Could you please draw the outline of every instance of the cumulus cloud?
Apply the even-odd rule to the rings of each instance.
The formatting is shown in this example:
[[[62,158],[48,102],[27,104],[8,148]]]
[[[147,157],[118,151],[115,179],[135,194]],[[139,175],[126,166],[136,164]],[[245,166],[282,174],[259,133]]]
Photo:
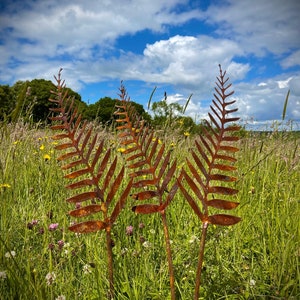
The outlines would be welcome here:
[[[37,46],[37,52],[40,48],[40,54],[52,56],[63,53],[78,55],[93,46],[97,45],[105,48],[117,38],[125,34],[133,34],[139,31],[147,29],[160,32],[164,30],[164,24],[172,24],[174,25],[182,23],[193,18],[199,18],[200,14],[200,10],[191,10],[187,12],[175,13],[172,9],[181,1],[175,0],[165,0],[141,1],[137,0],[127,1],[118,0],[114,1],[99,1],[95,0],[83,2],[79,0],[67,1],[50,0],[38,1],[24,0],[26,1],[13,1],[8,3],[4,14],[1,15],[1,29],[4,41],[9,43],[12,39],[32,46]],[[3,35],[6,31],[10,34],[6,37]]]
[[[282,54],[288,50],[299,48],[300,44],[299,34],[300,22],[299,14],[300,8],[300,2],[296,0],[285,1],[277,0],[270,1],[252,0],[253,1],[243,0],[238,1],[232,0],[228,0],[217,4],[210,6],[206,12],[206,21],[211,24],[218,25],[217,33],[221,36],[237,41],[248,53],[253,53],[257,55],[264,55],[269,52],[277,55]]]
[[[68,1],[48,0],[41,1],[23,0],[21,1],[3,1],[0,13],[0,48],[1,54],[0,63],[1,70],[7,69],[6,74],[0,72],[1,80],[28,79],[19,76],[20,68],[27,67],[27,74],[36,77],[41,75],[47,63],[40,65],[41,71],[34,74],[31,70],[31,66],[38,58],[45,61],[51,59],[53,64],[60,66],[71,63],[75,66],[86,62],[87,67],[84,72],[88,72],[89,63],[93,61],[105,62],[105,58],[118,50],[114,49],[114,41],[119,37],[128,34],[133,34],[146,29],[156,32],[164,32],[166,24],[171,25],[177,25],[200,16],[201,12],[195,9],[179,12],[175,11],[175,6],[183,1],[175,0],[155,0],[151,1],[137,0],[125,1],[121,0],[111,1],[107,0],[101,1],[94,0],[83,2],[79,0]],[[108,62],[114,64],[114,60]]]
[[[235,84],[234,88],[236,92],[235,95],[239,109],[240,117],[245,121],[253,121],[280,120],[282,117],[283,107],[288,90],[290,90],[289,102],[287,107],[286,118],[288,120],[299,120],[300,108],[299,94],[299,87],[297,91],[293,87],[294,81],[299,83],[300,77],[296,76],[283,80],[280,78],[269,79],[265,82],[256,84],[253,82]]]

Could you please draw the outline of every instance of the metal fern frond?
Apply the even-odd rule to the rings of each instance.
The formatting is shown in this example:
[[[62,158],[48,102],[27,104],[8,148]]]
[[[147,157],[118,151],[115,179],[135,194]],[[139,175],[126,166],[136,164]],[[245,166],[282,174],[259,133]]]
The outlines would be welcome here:
[[[113,158],[111,153],[111,149],[106,150],[104,144],[104,139],[99,138],[97,133],[93,135],[93,127],[88,125],[86,121],[81,124],[81,116],[74,105],[74,100],[69,97],[65,91],[64,81],[61,80],[61,70],[56,78],[57,84],[57,91],[51,91],[55,98],[48,99],[56,105],[56,107],[49,109],[58,115],[50,118],[53,122],[57,122],[50,128],[62,132],[51,137],[61,143],[54,148],[65,152],[57,159],[63,163],[62,168],[66,173],[65,177],[73,182],[65,187],[77,193],[66,201],[72,203],[84,203],[89,202],[88,205],[78,208],[69,212],[70,215],[77,218],[83,218],[96,213],[102,213],[102,220],[89,220],[70,226],[69,229],[79,233],[88,233],[104,229],[109,231],[111,226],[120,212],[120,208],[123,207],[130,190],[131,185],[130,181],[109,215],[109,207],[124,179],[124,165],[119,172],[117,169],[117,157]]]
[[[229,126],[229,123],[238,121],[239,117],[230,117],[230,114],[236,112],[238,108],[230,109],[228,107],[236,102],[234,101],[228,101],[227,98],[231,96],[234,92],[227,92],[232,85],[228,82],[229,78],[225,78],[226,74],[220,67],[220,74],[217,79],[214,97],[212,101],[211,110],[208,114],[210,121],[205,120],[204,136],[199,136],[200,141],[195,140],[195,150],[191,150],[192,160],[186,159],[188,170],[182,169],[182,175],[190,190],[192,190],[197,200],[200,200],[201,206],[199,206],[194,197],[193,198],[182,182],[178,181],[180,188],[191,207],[204,224],[206,222],[213,224],[220,225],[232,225],[242,220],[238,217],[225,214],[217,214],[209,215],[209,207],[226,210],[230,210],[237,207],[238,203],[226,200],[224,197],[234,195],[239,191],[227,185],[237,180],[234,176],[228,175],[228,173],[237,170],[233,165],[236,160],[234,155],[239,149],[231,145],[232,142],[236,142],[239,138],[231,134],[237,131],[241,128],[235,125]]]

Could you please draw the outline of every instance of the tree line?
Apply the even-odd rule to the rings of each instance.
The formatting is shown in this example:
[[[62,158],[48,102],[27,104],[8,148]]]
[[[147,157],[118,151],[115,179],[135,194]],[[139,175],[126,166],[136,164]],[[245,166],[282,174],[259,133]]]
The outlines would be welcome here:
[[[21,119],[26,122],[30,122],[43,124],[47,124],[49,115],[49,108],[52,104],[48,100],[51,95],[51,90],[55,90],[55,86],[50,80],[40,79],[35,79],[31,81],[17,81],[13,86],[5,85],[0,85],[0,122],[15,122]],[[203,124],[196,124],[192,118],[184,115],[185,108],[177,103],[168,103],[166,94],[162,101],[152,103],[151,108],[151,114],[147,113],[141,104],[131,101],[139,115],[153,126],[160,128],[172,127],[187,133],[196,133],[201,131]],[[90,121],[96,121],[104,125],[110,125],[114,119],[113,114],[117,100],[110,97],[105,97],[101,98],[96,102],[92,104],[88,104],[82,100],[80,94],[67,87],[69,97],[70,96],[74,98],[75,104],[81,114],[83,119]]]

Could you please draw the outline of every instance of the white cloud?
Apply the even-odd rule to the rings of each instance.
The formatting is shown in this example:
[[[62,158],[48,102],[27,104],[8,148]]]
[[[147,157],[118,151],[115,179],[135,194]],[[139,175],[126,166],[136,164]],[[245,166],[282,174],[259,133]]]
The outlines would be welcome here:
[[[218,24],[217,33],[222,37],[231,39],[238,42],[248,53],[254,53],[257,55],[264,55],[268,52],[276,54],[283,54],[289,49],[299,48],[300,44],[299,34],[300,22],[299,14],[300,8],[300,1],[296,0],[291,0],[287,1],[277,0],[268,1],[254,0],[250,1],[246,0],[229,0],[210,6],[206,12],[206,19],[208,23]]]
[[[126,34],[133,34],[146,29],[153,31],[161,32],[165,30],[165,25],[174,25],[183,23],[189,20],[200,16],[200,11],[195,9],[184,12],[175,12],[174,8],[179,3],[184,4],[179,0],[127,0],[101,1],[93,0],[84,2],[80,0],[67,1],[49,0],[40,1],[28,0],[4,2],[5,10],[0,11],[0,37],[1,41],[0,50],[0,80],[11,81],[24,78],[19,76],[26,67],[28,76],[36,78],[42,75],[49,59],[59,68],[69,62],[75,67],[81,67],[87,74],[89,70],[89,65],[97,61],[101,62],[107,67],[108,63],[114,65],[114,60],[107,63],[104,58],[118,51],[113,47],[116,39]],[[39,65],[40,69],[35,66],[31,68],[37,60],[45,62]],[[13,63],[17,60],[21,64],[19,68]],[[85,71],[81,64],[86,63]]]
[[[293,53],[284,59],[283,59],[281,63],[282,67],[287,68],[295,66],[300,66],[300,50],[294,52]]]
[[[232,61],[233,57],[243,53],[236,43],[228,40],[215,39],[210,37],[204,36],[193,37],[189,36],[178,36],[178,35],[166,40],[162,40],[147,46],[144,51],[144,55],[142,59],[136,62],[136,65],[130,63],[130,69],[136,69],[141,71],[140,75],[144,77],[146,81],[162,83],[170,83],[180,88],[191,89],[199,88],[199,86],[207,87],[207,84],[215,81],[216,72],[220,63],[226,68],[230,69],[234,78],[242,79],[248,71],[249,66],[236,63]]]
[[[285,80],[281,80],[277,81],[278,85],[278,86],[280,89],[285,88],[287,88],[289,85],[289,83],[293,77],[289,77],[289,78]]]
[[[119,0],[109,1],[99,1],[95,0],[82,2],[81,0],[65,1],[52,0],[36,1],[31,1],[27,0],[22,3],[19,1],[14,1],[9,4],[5,14],[1,15],[1,28],[10,28],[8,37],[3,39],[9,42],[12,38],[16,39],[20,38],[37,43],[33,47],[37,46],[44,55],[53,56],[59,53],[56,46],[59,45],[64,48],[65,53],[76,55],[80,54],[83,50],[90,49],[91,46],[98,45],[105,48],[108,44],[113,43],[115,39],[124,34],[133,33],[146,29],[157,31],[164,31],[164,24],[180,24],[192,18],[199,18],[200,14],[199,10],[193,10],[176,14],[171,10],[181,1],[175,0],[164,0],[142,1],[138,0],[126,1]]]
[[[244,121],[252,119],[257,121],[268,120],[281,120],[284,103],[288,91],[290,88],[290,93],[286,116],[286,120],[295,120],[299,119],[300,109],[300,104],[298,95],[299,91],[295,91],[292,85],[294,80],[299,83],[300,77],[282,79],[286,76],[279,76],[282,78],[272,78],[267,80],[264,84],[244,83],[235,84],[234,88],[236,92],[237,105],[239,109],[239,114]]]

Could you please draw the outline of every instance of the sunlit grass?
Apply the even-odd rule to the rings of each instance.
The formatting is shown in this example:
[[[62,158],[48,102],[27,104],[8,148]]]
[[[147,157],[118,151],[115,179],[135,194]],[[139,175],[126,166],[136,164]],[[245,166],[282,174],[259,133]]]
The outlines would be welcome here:
[[[60,299],[62,295],[69,299],[106,299],[107,288],[105,238],[102,232],[88,235],[76,235],[66,229],[73,220],[66,213],[74,208],[65,201],[69,192],[64,188],[66,184],[56,156],[50,130],[31,129],[22,124],[3,126],[0,130],[0,227],[1,232],[0,249],[0,299]],[[238,157],[238,178],[237,187],[240,191],[236,200],[242,204],[233,212],[244,220],[233,227],[209,226],[201,291],[202,299],[298,299],[300,295],[300,231],[299,226],[300,202],[299,137],[278,133],[270,136],[255,136],[241,139]],[[166,299],[170,298],[168,271],[161,220],[158,215],[134,215],[131,209],[135,201],[129,200],[113,228],[116,299]],[[179,191],[167,211],[171,237],[178,299],[190,300],[193,296],[201,225]],[[178,167],[182,166],[191,146],[192,135],[178,136],[170,134],[160,137],[172,151],[172,155],[178,158]],[[121,158],[122,152],[116,144],[115,151]],[[131,234],[126,233],[127,226],[132,226],[133,230]]]

